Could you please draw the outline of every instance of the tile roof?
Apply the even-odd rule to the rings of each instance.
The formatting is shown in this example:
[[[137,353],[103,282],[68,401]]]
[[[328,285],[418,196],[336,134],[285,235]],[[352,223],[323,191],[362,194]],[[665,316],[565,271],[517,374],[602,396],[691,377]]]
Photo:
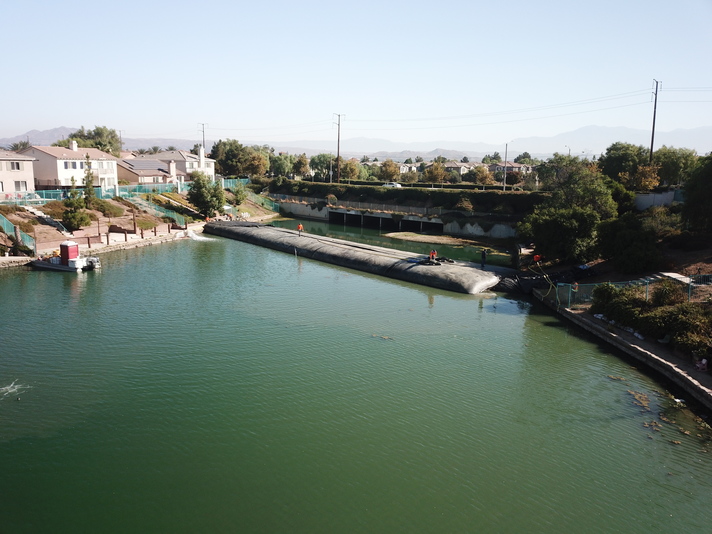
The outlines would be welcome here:
[[[118,165],[138,175],[146,176],[147,175],[154,175],[157,173],[169,174],[168,166],[165,161],[155,160],[156,159],[131,158],[131,159],[118,160]],[[185,176],[186,173],[176,168],[176,175]]]
[[[28,151],[37,150],[47,154],[57,159],[64,160],[84,160],[88,154],[91,160],[116,160],[117,158],[96,148],[79,148],[75,151],[74,151],[67,147],[41,146],[33,146],[22,151],[22,153],[27,153]]]
[[[199,162],[199,156],[194,154],[189,151],[181,150],[175,150],[171,151],[165,151],[154,154],[137,154],[135,159],[154,159],[164,161],[168,161],[172,160],[177,161],[184,161]],[[205,161],[216,161],[205,155],[205,156]]]
[[[18,152],[9,151],[0,149],[0,159],[3,160],[26,161],[35,161],[35,158],[17,153]]]

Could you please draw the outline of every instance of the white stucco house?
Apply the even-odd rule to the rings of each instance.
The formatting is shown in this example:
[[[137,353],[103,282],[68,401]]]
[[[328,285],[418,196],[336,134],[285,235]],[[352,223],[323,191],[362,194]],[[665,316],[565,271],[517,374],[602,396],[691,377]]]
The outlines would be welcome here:
[[[0,150],[0,201],[7,200],[18,200],[34,193],[35,189],[33,164],[34,158],[30,156],[24,155],[14,152],[4,150]]]
[[[215,160],[206,157],[204,148],[201,145],[198,156],[186,150],[177,150],[160,152],[156,154],[146,154],[136,155],[135,159],[159,160],[167,163],[174,162],[178,171],[181,171],[187,175],[197,171],[203,172],[210,180],[215,180]]]
[[[529,174],[534,170],[532,165],[521,164],[510,161],[506,163],[507,172],[519,172],[524,175]],[[504,162],[497,162],[499,163],[490,164],[489,167],[490,172],[494,173],[497,172],[502,172],[504,169]]]
[[[186,173],[177,169],[175,161],[164,162],[156,159],[131,158],[118,160],[118,174],[119,180],[133,184],[162,184],[173,183],[177,184],[182,183],[187,179]]]
[[[76,141],[71,141],[69,147],[32,146],[20,152],[21,154],[35,159],[34,168],[35,188],[39,190],[56,189],[66,189],[71,187],[73,177],[78,188],[83,185],[87,161],[89,162],[94,178],[94,185],[104,188],[115,188],[118,184],[117,158],[96,148],[78,148]]]

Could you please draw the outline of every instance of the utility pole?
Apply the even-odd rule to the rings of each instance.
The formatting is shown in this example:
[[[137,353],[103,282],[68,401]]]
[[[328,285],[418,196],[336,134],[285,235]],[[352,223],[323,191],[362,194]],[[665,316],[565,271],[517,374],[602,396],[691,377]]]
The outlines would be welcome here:
[[[342,114],[335,114],[338,119],[337,125],[338,123],[337,146],[337,183],[340,183],[340,127]]]
[[[204,149],[205,147],[205,128],[207,125],[207,123],[198,123],[202,128],[202,145]]]
[[[654,101],[654,108],[652,128],[651,143],[649,159],[649,165],[652,165],[653,161],[653,150],[655,130],[656,114],[657,104],[658,90],[658,86],[662,83],[654,79],[655,84]]]
[[[505,191],[506,187],[506,180],[507,164],[508,144],[507,142],[505,145],[505,157],[504,164],[503,185],[503,191]]]

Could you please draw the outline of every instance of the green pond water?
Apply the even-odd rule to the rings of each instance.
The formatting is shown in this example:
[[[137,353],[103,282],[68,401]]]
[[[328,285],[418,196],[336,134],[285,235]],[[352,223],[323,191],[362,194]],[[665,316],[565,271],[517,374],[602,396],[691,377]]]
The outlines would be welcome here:
[[[203,238],[102,255],[102,272],[75,274],[13,270],[0,273],[0,533],[142,532],[199,533],[469,532],[590,533],[707,532],[711,531],[712,455],[709,433],[687,409],[677,407],[662,385],[535,303],[501,294],[460,295],[372,276],[225,239]]]

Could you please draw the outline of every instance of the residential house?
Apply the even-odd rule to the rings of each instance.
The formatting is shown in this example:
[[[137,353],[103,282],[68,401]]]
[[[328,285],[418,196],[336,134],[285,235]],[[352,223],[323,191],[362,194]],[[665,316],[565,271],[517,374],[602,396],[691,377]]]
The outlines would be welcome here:
[[[399,166],[399,170],[400,174],[405,174],[411,172],[417,172],[418,168],[419,168],[419,164],[412,163],[410,164],[404,163],[400,163]]]
[[[512,162],[507,162],[506,165],[507,172],[519,172],[523,175],[529,174],[534,170],[532,165],[521,164]],[[498,162],[490,165],[488,167],[491,173],[500,172],[504,171],[505,164],[502,162]]]
[[[4,150],[0,150],[0,201],[5,200],[15,200],[23,198],[35,192],[34,173],[33,166],[34,158],[14,152]]]
[[[43,146],[33,146],[20,152],[21,154],[35,159],[34,170],[35,188],[39,190],[58,189],[66,189],[71,187],[73,178],[77,186],[82,186],[84,182],[87,160],[94,176],[94,185],[107,189],[114,188],[118,185],[117,158],[96,148],[79,148],[76,141],[71,140],[69,147]]]
[[[134,158],[124,159],[118,161],[118,179],[122,182],[127,182],[131,184],[181,183],[185,181],[187,177],[186,173],[177,169],[176,163],[172,160],[167,163],[163,161],[154,159]]]
[[[470,164],[454,161],[446,161],[443,165],[446,172],[450,172],[454,171],[461,176],[467,173],[471,168]]]
[[[204,148],[201,145],[198,156],[186,150],[177,150],[160,152],[156,154],[146,154],[136,155],[136,159],[142,159],[159,160],[167,163],[171,161],[175,162],[177,170],[189,175],[193,172],[199,171],[204,173],[210,180],[215,180],[215,160],[205,156]]]

